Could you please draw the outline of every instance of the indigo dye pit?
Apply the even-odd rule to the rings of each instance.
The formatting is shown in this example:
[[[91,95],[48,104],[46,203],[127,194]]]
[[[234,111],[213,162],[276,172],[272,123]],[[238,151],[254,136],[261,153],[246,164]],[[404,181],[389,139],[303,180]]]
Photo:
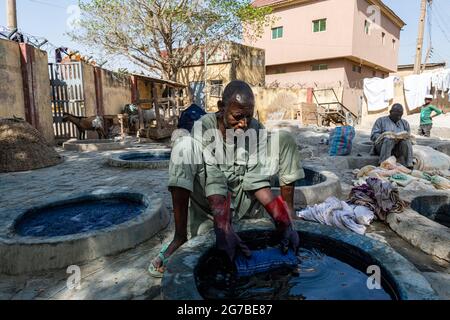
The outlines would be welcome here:
[[[369,289],[366,282],[372,283],[366,273],[367,267],[373,263],[368,256],[330,243],[324,239],[313,238],[303,235],[301,239],[302,246],[299,252],[300,263],[298,268],[284,267],[249,277],[238,278],[231,264],[223,254],[215,249],[212,249],[201,258],[195,272],[197,287],[201,296],[206,299],[218,300],[224,299],[263,300],[386,300],[397,299],[396,294],[387,280],[382,277],[381,289]],[[276,246],[277,242],[270,231],[264,232],[247,231],[239,235],[253,251]]]
[[[141,161],[145,162],[160,161],[169,161],[170,159],[170,152],[164,152],[160,153],[132,153],[124,154],[119,157],[121,160],[130,161]]]
[[[141,214],[147,208],[142,201],[132,199],[123,197],[114,197],[103,199],[81,199],[77,202],[70,202],[38,209],[30,210],[15,223],[14,228],[15,233],[21,236],[38,237],[55,237],[83,233],[103,229],[126,222]]]
[[[422,215],[440,224],[450,228],[450,197],[445,195],[430,195],[428,196],[424,196],[418,197],[413,200],[411,204],[411,208]]]

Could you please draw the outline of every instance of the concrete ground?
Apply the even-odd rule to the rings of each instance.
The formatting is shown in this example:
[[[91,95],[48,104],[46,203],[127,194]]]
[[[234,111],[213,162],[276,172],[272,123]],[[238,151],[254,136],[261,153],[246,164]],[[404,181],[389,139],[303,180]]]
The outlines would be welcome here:
[[[85,153],[69,152],[57,149],[66,158],[65,162],[57,166],[28,172],[0,174],[0,234],[4,234],[6,228],[17,215],[20,209],[40,204],[48,197],[57,193],[64,197],[82,191],[109,190],[127,190],[141,192],[150,196],[163,198],[168,210],[172,210],[171,198],[166,186],[167,170],[143,170],[111,168],[105,164],[107,156],[118,152],[97,152]],[[170,241],[173,233],[173,220],[167,229],[160,232],[153,238],[135,248],[114,256],[100,258],[81,265],[81,289],[69,289],[67,285],[71,275],[64,270],[52,270],[41,273],[16,276],[0,275],[0,299],[160,299],[160,280],[150,277],[147,270],[150,261],[160,250],[162,243]],[[450,299],[450,267],[449,263],[427,255],[404,240],[384,224],[374,222],[366,235],[388,244],[410,261],[420,270],[443,299]],[[334,172],[340,177],[345,197],[351,189],[352,171],[344,157],[332,158],[326,156],[327,146],[320,143],[322,139],[328,138],[328,131],[321,129],[317,130],[309,129],[300,131],[295,129],[294,133],[305,157],[304,163]],[[357,139],[367,139],[367,132],[360,132]],[[355,147],[352,155],[356,157],[363,154]]]

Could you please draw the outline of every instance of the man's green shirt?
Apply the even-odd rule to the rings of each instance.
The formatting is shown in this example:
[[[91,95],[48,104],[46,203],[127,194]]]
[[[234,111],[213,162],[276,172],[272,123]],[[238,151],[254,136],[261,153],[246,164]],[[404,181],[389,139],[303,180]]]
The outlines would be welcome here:
[[[442,113],[442,111],[438,108],[436,106],[429,104],[431,105],[426,106],[422,106],[421,110],[420,119],[420,123],[421,125],[425,125],[432,124],[432,121],[431,114],[434,110],[435,111],[437,115],[443,114]]]

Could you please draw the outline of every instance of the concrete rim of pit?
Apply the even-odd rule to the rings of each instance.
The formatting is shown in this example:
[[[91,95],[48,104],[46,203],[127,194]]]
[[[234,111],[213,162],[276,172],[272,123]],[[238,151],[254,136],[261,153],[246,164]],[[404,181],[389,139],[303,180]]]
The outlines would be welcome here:
[[[169,160],[149,161],[138,161],[126,160],[120,158],[125,155],[130,155],[137,154],[135,155],[148,154],[152,154],[156,155],[161,154],[171,153],[171,149],[152,149],[150,150],[143,150],[139,151],[125,152],[118,154],[113,155],[109,157],[107,162],[109,166],[121,168],[138,169],[163,169],[168,168],[170,163],[170,158]]]
[[[388,215],[387,222],[392,230],[393,230],[401,237],[427,254],[437,257],[446,261],[450,261],[450,228],[440,224],[419,213],[411,208],[407,208],[401,213],[392,213]],[[411,202],[417,198],[443,196],[450,200],[450,192],[436,190],[423,192],[419,195],[406,197],[406,201]]]
[[[296,208],[307,206],[324,202],[328,198],[332,196],[339,197],[342,192],[342,188],[338,176],[332,172],[329,171],[319,170],[313,166],[304,166],[304,169],[312,171],[317,173],[324,177],[325,181],[314,185],[308,186],[299,186],[295,187],[294,204]],[[276,196],[280,194],[280,187],[272,187],[272,190]]]
[[[55,269],[66,268],[71,265],[82,263],[104,256],[115,254],[133,247],[151,238],[158,232],[167,227],[170,221],[170,216],[161,198],[151,199],[141,193],[127,192],[113,192],[103,193],[94,192],[81,194],[66,199],[57,197],[41,205],[23,210],[19,216],[11,223],[7,235],[0,237],[0,274],[16,275]],[[14,226],[17,221],[31,210],[83,200],[101,200],[115,197],[126,197],[142,202],[146,207],[140,215],[123,223],[99,230],[76,234],[56,237],[24,237],[14,234]]]
[[[349,246],[368,254],[380,267],[389,279],[390,283],[395,286],[396,293],[400,300],[434,300],[439,298],[427,280],[420,273],[416,267],[390,247],[376,240],[350,232],[314,223],[302,221],[295,221],[295,229],[301,233],[310,234],[314,236],[327,238],[337,242],[341,245]],[[171,256],[162,280],[162,295],[164,300],[203,300],[197,288],[195,280],[194,271],[201,257],[211,249],[215,244],[213,232],[192,239],[179,249]],[[273,230],[273,224],[265,219],[255,221],[245,221],[236,229],[240,231],[255,230]]]
[[[94,139],[82,140],[72,139],[63,143],[64,150],[69,151],[77,151],[81,152],[96,151],[107,151],[124,149],[130,147],[130,142],[116,142],[110,139],[106,140],[107,139]]]

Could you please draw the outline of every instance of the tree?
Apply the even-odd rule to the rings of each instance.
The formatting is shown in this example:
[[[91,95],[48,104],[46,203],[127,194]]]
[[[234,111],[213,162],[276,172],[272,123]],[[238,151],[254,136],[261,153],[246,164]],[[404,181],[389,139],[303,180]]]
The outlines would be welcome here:
[[[155,73],[166,79],[176,81],[182,67],[189,64],[207,43],[207,54],[211,57],[221,44],[227,41],[237,41],[243,38],[245,25],[245,36],[251,40],[260,37],[265,26],[270,25],[272,21],[270,17],[271,8],[256,8],[252,6],[250,0],[89,0],[79,0],[82,14],[80,28],[77,32],[70,34],[74,39],[89,46],[98,48],[107,54],[125,56],[132,62],[151,72]]]

